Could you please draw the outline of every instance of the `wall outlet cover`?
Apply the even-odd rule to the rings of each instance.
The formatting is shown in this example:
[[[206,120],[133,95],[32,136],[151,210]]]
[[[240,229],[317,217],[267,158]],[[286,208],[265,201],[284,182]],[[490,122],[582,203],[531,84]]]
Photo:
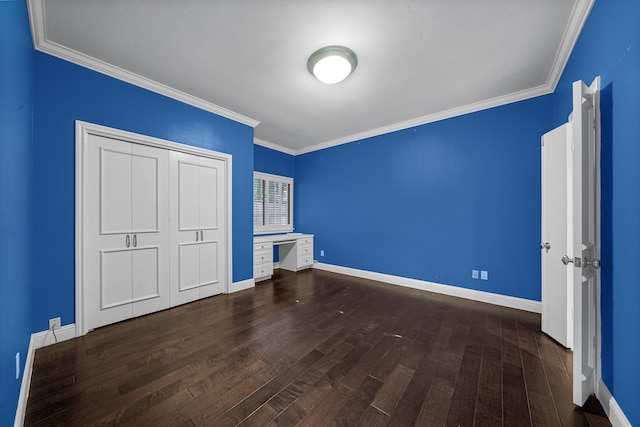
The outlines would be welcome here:
[[[62,318],[59,317],[55,318],[49,319],[49,329],[52,330],[60,329],[61,325],[61,319]]]
[[[479,277],[479,271],[477,270],[472,270],[472,279],[478,279]]]
[[[488,271],[483,271],[485,270],[481,271],[481,280],[488,280]]]

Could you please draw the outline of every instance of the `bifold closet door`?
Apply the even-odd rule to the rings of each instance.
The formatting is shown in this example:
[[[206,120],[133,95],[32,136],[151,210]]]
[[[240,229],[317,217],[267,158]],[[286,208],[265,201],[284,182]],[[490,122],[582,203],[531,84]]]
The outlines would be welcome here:
[[[225,161],[177,152],[170,152],[171,210],[171,257],[172,263],[171,280],[171,305],[177,305],[222,293],[226,282],[225,227],[226,193],[226,178]]]
[[[167,308],[170,304],[169,280],[168,183],[168,151],[115,139],[92,135],[88,143],[83,198],[85,228],[83,298],[86,330]]]

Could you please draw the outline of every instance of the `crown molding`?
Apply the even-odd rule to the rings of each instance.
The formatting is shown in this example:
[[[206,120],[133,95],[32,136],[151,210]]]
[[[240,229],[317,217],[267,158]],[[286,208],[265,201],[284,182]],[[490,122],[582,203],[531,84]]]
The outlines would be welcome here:
[[[274,150],[287,154],[296,156],[295,155],[297,154],[295,150],[264,140],[258,138],[254,138],[254,144],[257,145],[261,146]]]
[[[595,0],[578,0],[575,4],[553,64],[550,71],[547,85],[551,92],[555,91],[557,85],[560,79],[573,50],[595,2]]]
[[[406,129],[451,118],[496,107],[548,94],[554,91],[545,85],[499,97],[459,107],[401,122],[344,137],[296,150],[294,154],[299,155],[332,147],[397,131]]]
[[[48,40],[46,32],[44,0],[28,0],[28,6],[33,43],[35,49],[83,67],[168,97],[209,112],[255,128],[261,122],[232,111],[176,89],[170,87],[108,63]]]

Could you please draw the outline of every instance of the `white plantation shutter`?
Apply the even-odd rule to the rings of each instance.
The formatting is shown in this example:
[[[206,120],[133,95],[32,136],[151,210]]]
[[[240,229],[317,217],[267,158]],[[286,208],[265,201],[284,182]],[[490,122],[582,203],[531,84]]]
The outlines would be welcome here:
[[[254,228],[263,225],[265,216],[264,201],[265,184],[265,180],[258,178],[254,178],[254,183],[253,192],[254,196],[253,203],[253,220]]]
[[[254,172],[254,234],[278,232],[293,232],[293,178]]]
[[[289,225],[289,213],[290,207],[289,198],[290,188],[290,184],[282,183],[281,186],[281,193],[282,197],[280,207],[280,225]]]

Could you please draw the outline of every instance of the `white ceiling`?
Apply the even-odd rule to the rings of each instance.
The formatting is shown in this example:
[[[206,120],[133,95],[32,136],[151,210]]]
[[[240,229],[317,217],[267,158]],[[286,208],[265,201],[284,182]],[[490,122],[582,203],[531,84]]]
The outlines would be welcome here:
[[[553,91],[594,0],[154,0],[29,0],[35,48],[253,126],[257,143],[295,154],[544,94]],[[308,56],[320,47],[333,44],[346,45],[358,55],[358,68],[348,79],[335,85],[325,86],[310,75],[306,67]]]

